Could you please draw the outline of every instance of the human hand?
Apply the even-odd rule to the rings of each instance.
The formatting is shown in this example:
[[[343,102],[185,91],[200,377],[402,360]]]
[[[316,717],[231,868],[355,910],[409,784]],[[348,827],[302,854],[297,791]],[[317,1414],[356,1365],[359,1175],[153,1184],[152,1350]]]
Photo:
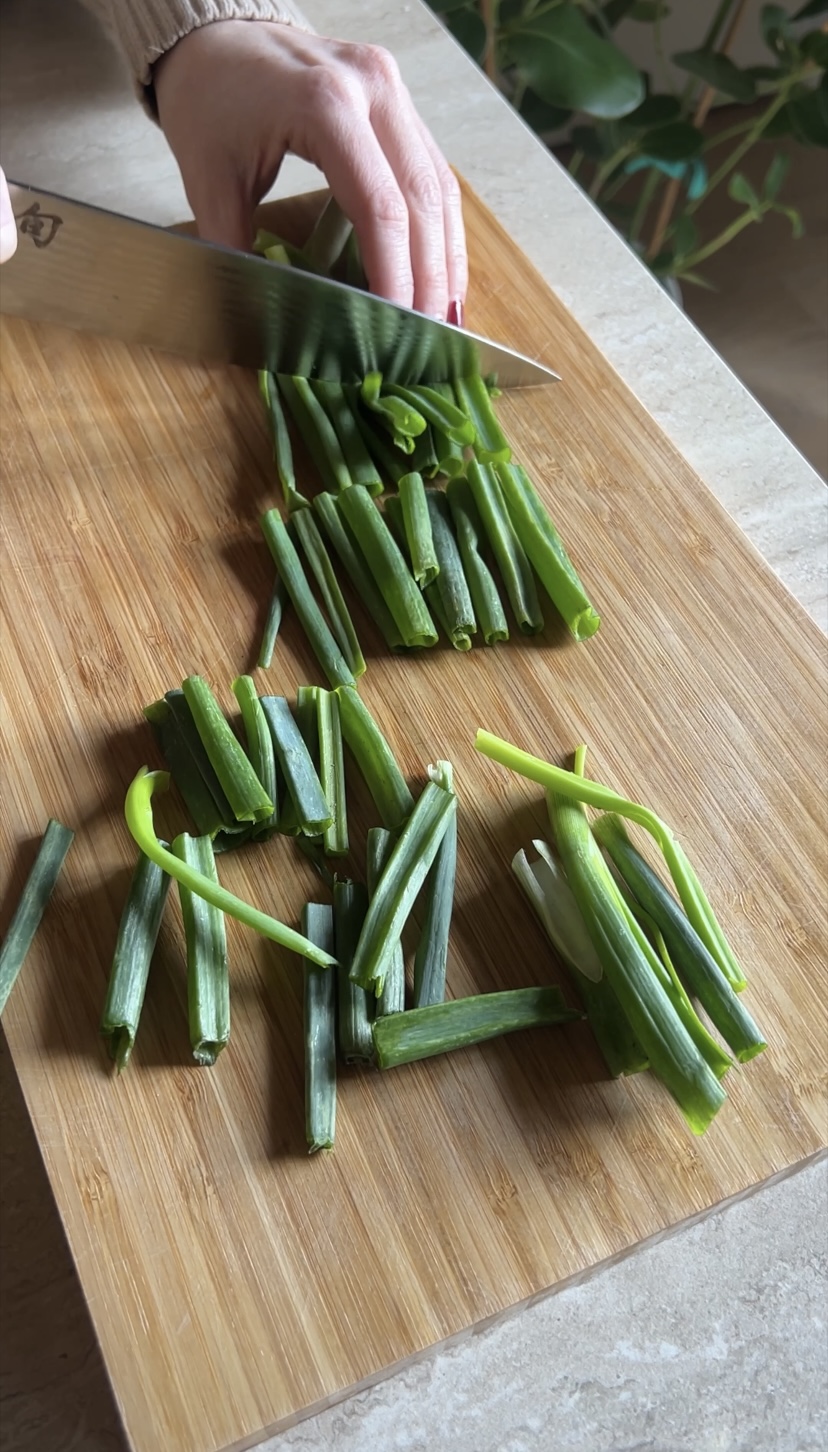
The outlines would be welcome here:
[[[391,55],[381,48],[325,39],[282,23],[234,20],[208,23],[179,40],[154,68],[154,82],[160,122],[180,169],[201,237],[243,250],[252,246],[254,209],[273,183],[288,151],[321,168],[337,202],[354,226],[369,284],[375,293],[428,314],[461,324],[469,271],[458,183],[416,110]]]
[[[4,172],[0,168],[0,263],[7,261],[15,252],[17,245],[18,235],[9,192]]]

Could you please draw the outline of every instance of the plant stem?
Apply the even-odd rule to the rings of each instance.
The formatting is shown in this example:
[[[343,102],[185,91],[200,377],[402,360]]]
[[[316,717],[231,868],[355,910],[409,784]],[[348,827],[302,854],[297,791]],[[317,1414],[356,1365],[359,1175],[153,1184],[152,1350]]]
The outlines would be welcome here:
[[[684,259],[682,263],[682,272],[690,271],[728,244],[742,231],[753,222],[762,218],[754,209],[748,209],[739,217],[708,243]]]
[[[734,168],[760,138],[767,125],[787,101],[790,88],[790,83],[779,91],[771,104],[763,114],[753,125],[743,140],[710,178],[705,193],[706,198]],[[704,197],[688,204],[686,214],[691,215],[697,210]]]
[[[571,156],[568,168],[569,174],[575,179],[585,158],[585,153],[580,149],[576,149]]]
[[[605,183],[621,163],[634,153],[637,148],[637,142],[631,142],[620,147],[601,165],[597,168],[589,188],[588,194],[593,200],[597,199]]]
[[[486,33],[486,38],[483,59],[483,66],[485,73],[493,83],[497,84],[497,14],[499,6],[498,0],[481,0],[481,14]]]
[[[659,173],[653,168],[645,178],[630,225],[629,238],[630,243],[637,241],[643,227],[647,212],[657,189],[660,178]]]

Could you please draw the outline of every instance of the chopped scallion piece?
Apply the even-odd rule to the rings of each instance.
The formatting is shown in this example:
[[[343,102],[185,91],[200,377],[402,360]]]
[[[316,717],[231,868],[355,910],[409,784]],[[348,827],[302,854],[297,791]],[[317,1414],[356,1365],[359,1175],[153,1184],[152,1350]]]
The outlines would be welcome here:
[[[335,949],[339,967],[337,971],[339,1049],[347,1063],[372,1062],[374,1055],[373,1039],[371,1029],[371,1000],[364,990],[350,981],[350,968],[367,909],[367,894],[362,884],[337,878],[334,887],[334,915]]]
[[[402,942],[398,939],[393,952],[381,994],[376,1000],[376,1016],[400,1012],[405,1009],[405,963]],[[395,844],[395,836],[384,827],[370,828],[367,837],[367,884],[369,898],[373,895]]]
[[[343,384],[326,380],[311,380],[311,388],[325,409],[334,427],[352,483],[366,486],[372,495],[382,494],[383,485],[379,472],[359,429]]]
[[[274,804],[268,796],[251,763],[233,732],[207,682],[201,676],[191,675],[182,682],[182,690],[208,757],[230,804],[233,816],[237,821],[261,823],[272,816]]]
[[[503,579],[512,609],[519,628],[523,634],[537,634],[542,630],[544,623],[531,566],[508,515],[496,473],[491,466],[472,461],[467,468],[467,478],[491,548]]]
[[[406,453],[412,452],[415,438],[425,432],[427,425],[425,419],[419,411],[398,397],[382,393],[382,374],[372,371],[364,377],[361,388],[361,400],[377,417],[383,428],[392,435],[394,444]]]
[[[333,426],[323,406],[315,396],[307,379],[279,374],[277,378],[279,390],[310,455],[325,488],[334,490],[347,488],[352,482]]]
[[[430,514],[422,475],[413,472],[405,475],[399,480],[398,489],[408,554],[414,579],[421,588],[428,586],[437,576],[440,568],[435,551]]]
[[[517,536],[541,583],[575,639],[584,640],[594,635],[600,625],[600,618],[590,602],[579,577],[567,553],[562,540],[534,486],[523,468],[512,464],[499,464],[496,471],[508,513]]]
[[[439,390],[423,385],[402,386],[394,384],[386,384],[386,393],[400,398],[442,434],[461,447],[474,444],[475,430],[474,424],[465,412],[455,404],[450,392],[447,396]]]
[[[257,693],[255,684],[250,676],[244,675],[236,678],[231,687],[239,705],[246,737],[248,755],[257,777],[273,805],[272,814],[253,827],[252,837],[256,840],[266,839],[278,829],[278,781],[273,743],[268,723]]]
[[[281,485],[285,504],[289,514],[298,509],[307,508],[309,503],[296,487],[292,450],[285,416],[274,375],[266,370],[260,370],[259,375],[259,389],[267,411],[274,451],[274,460]]]
[[[472,423],[475,431],[474,450],[477,460],[484,465],[511,461],[511,449],[494,413],[488,389],[483,379],[477,375],[456,379],[454,383],[455,396],[458,406]]]
[[[449,480],[446,491],[464,571],[474,610],[486,644],[491,645],[509,638],[508,624],[496,582],[482,554],[485,537],[482,522],[467,479],[459,475]]]
[[[308,240],[302,249],[307,262],[324,274],[330,274],[343,251],[353,230],[351,223],[342,211],[335,199],[331,196],[324,205]]]
[[[220,842],[229,847],[238,845],[249,837],[252,823],[240,823],[236,821],[230,804],[207,754],[188,703],[182,690],[178,688],[167,692],[163,699],[146,708],[144,714],[150,720],[176,785],[181,793],[200,835],[210,835],[218,851]]]
[[[261,705],[268,724],[277,761],[298,815],[299,829],[305,836],[318,837],[333,823],[332,810],[323,789],[311,754],[285,698],[273,696],[261,697]]]
[[[172,878],[141,852],[134,871],[119,926],[100,1029],[119,1073],[126,1069],[135,1041],[150,967]]]
[[[229,977],[224,916],[220,909],[179,881],[179,892],[186,939],[188,1002],[191,1046],[196,1063],[211,1067],[230,1038]],[[172,844],[172,853],[198,874],[219,885],[212,845],[208,837],[192,837],[185,833],[178,836]]]
[[[403,1014],[374,1019],[373,1034],[378,1066],[384,1070],[477,1044],[516,1031],[562,1024],[580,1019],[583,1015],[566,1007],[559,989],[554,986],[511,990],[480,995],[410,1010]]]
[[[266,619],[257,661],[258,669],[270,669],[276,641],[281,624],[285,604],[288,597],[280,576],[277,575]]]
[[[439,595],[449,638],[456,649],[465,651],[471,648],[473,635],[477,633],[477,623],[458,545],[452,527],[448,502],[444,493],[436,489],[429,489],[426,494],[435,552],[439,567],[433,588]]]
[[[3,1010],[31,945],[62,868],[67,853],[75,834],[55,819],[49,819],[35,859],[0,950],[0,1015]]]
[[[326,854],[333,856],[344,856],[348,853],[349,843],[343,747],[338,695],[318,687],[316,692],[319,750],[319,779],[333,817],[330,826],[323,831],[323,847]]]
[[[368,709],[353,687],[339,687],[336,692],[339,700],[340,720],[343,738],[359,767],[384,826],[392,831],[398,830],[414,809],[414,800],[388,742]]]
[[[448,825],[427,878],[424,921],[414,961],[414,1007],[418,1008],[443,1002],[445,989],[450,927],[454,898],[457,852],[457,816],[456,812]],[[429,775],[447,791],[454,792],[453,771],[450,763],[442,762],[429,769]]]
[[[371,618],[377,626],[390,649],[399,649],[403,643],[401,634],[373,578],[364,556],[353,538],[337,507],[335,497],[327,493],[321,493],[315,496],[313,503],[331,543]]]
[[[335,1137],[336,1103],[336,1021],[337,979],[335,974],[314,966],[306,960],[304,966],[305,1103],[307,1141],[310,1153],[333,1149]],[[326,956],[334,952],[334,910],[327,904],[308,903],[302,910],[302,931]]]
[[[437,633],[423,598],[400,550],[375,502],[363,487],[354,485],[337,496],[337,505],[358,543],[379,589],[407,647],[431,646],[436,643]]]
[[[261,517],[261,527],[285,588],[290,596],[312,648],[331,686],[355,684],[355,678],[314,597],[297,552],[278,511],[271,510]]]
[[[309,566],[318,586],[327,611],[332,631],[353,676],[357,678],[365,672],[366,666],[350,613],[338,582],[335,571],[312,512],[304,510],[293,517],[293,526]]]

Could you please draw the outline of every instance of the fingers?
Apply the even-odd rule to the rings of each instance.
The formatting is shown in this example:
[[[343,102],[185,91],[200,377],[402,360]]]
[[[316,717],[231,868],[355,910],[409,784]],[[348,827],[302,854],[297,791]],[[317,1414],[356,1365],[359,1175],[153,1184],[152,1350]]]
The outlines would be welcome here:
[[[467,246],[462,206],[462,195],[459,183],[423,122],[417,117],[423,136],[423,140],[431,155],[443,194],[443,211],[445,251],[449,302],[449,321],[459,322],[462,327],[462,314],[468,288],[469,276]],[[452,309],[460,316],[451,317]]]
[[[0,263],[7,261],[14,253],[17,246],[18,234],[5,174],[0,168]]]

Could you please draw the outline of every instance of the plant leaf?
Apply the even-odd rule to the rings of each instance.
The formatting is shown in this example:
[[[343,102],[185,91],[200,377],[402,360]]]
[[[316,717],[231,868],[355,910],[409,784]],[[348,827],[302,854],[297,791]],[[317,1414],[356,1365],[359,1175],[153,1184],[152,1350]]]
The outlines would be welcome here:
[[[446,14],[446,24],[454,37],[467,52],[479,65],[482,61],[486,46],[486,29],[480,14],[473,10],[453,9]]]
[[[696,248],[698,244],[698,232],[692,217],[682,214],[676,221],[671,231],[671,239],[677,261],[682,258],[689,256]]]
[[[693,271],[682,271],[677,274],[679,281],[688,282],[709,291],[717,292],[718,290],[712,283],[699,274]]]
[[[820,30],[816,30],[809,33],[800,39],[800,47],[804,55],[822,70],[828,69],[828,34]]]
[[[688,200],[697,200],[703,196],[707,188],[708,180],[708,169],[703,159],[699,157],[690,162],[687,190]]]
[[[676,53],[672,58],[678,67],[701,79],[721,93],[742,102],[748,102],[754,98],[756,90],[755,81],[749,74],[738,67],[724,54],[710,50],[701,49]]]
[[[793,59],[798,53],[791,27],[791,20],[786,10],[779,4],[764,4],[760,13],[760,26],[765,42],[774,54],[781,58]]]
[[[745,73],[753,78],[755,82],[769,81],[769,82],[781,80],[786,74],[785,69],[777,66],[763,65],[756,65],[745,68]]]
[[[572,128],[571,136],[572,144],[579,150],[583,151],[584,155],[591,160],[600,161],[606,158],[610,153],[611,149],[606,138],[599,128],[583,125]]]
[[[643,23],[652,23],[669,15],[670,11],[664,0],[634,0],[627,13],[629,19]]]
[[[766,141],[775,140],[792,134],[792,125],[789,104],[785,104],[771,119],[763,130],[762,139]]]
[[[731,176],[728,188],[728,195],[735,201],[743,203],[753,210],[758,210],[761,205],[759,197],[748,179],[742,173],[736,172]]]
[[[529,126],[539,135],[560,130],[570,119],[572,115],[571,110],[552,106],[545,102],[530,89],[526,89],[519,109],[520,114]],[[578,130],[589,130],[592,128],[574,128]],[[576,146],[580,144],[573,137],[573,141]]]
[[[548,12],[529,17],[509,33],[509,49],[522,77],[535,93],[551,105],[582,111],[600,118],[624,117],[639,105],[644,97],[644,82],[641,74],[628,58],[611,43],[596,35],[577,8],[568,3]]]
[[[802,217],[798,210],[792,207],[780,204],[776,204],[773,208],[774,211],[787,217],[791,223],[793,237],[796,241],[804,235],[804,225]]]
[[[607,0],[602,9],[602,16],[605,23],[610,27],[614,27],[627,16],[638,0]]]
[[[763,183],[763,196],[765,200],[773,200],[777,195],[787,174],[790,164],[790,157],[780,152],[772,159]]]
[[[676,121],[648,130],[641,138],[640,144],[643,151],[650,156],[660,160],[677,161],[685,161],[699,155],[704,141],[703,133],[687,121]]]

